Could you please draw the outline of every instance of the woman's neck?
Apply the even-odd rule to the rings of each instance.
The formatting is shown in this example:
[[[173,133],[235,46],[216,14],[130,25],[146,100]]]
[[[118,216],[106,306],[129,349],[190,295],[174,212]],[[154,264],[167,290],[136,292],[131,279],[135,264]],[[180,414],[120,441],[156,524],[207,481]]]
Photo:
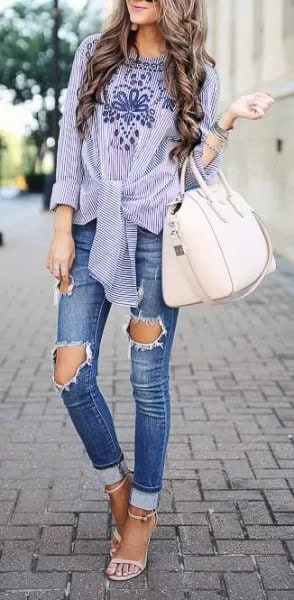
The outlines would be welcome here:
[[[140,25],[137,31],[135,43],[140,55],[141,56],[150,57],[157,56],[164,53],[166,51],[165,40],[164,36],[161,33],[156,25]]]

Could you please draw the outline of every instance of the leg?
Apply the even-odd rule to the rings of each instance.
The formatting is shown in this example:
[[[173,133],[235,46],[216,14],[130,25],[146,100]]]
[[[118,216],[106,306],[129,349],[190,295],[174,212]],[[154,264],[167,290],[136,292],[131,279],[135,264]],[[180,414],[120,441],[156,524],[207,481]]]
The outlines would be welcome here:
[[[136,408],[135,439],[135,467],[132,487],[131,504],[141,509],[150,510],[158,508],[167,446],[170,429],[169,363],[179,310],[168,306],[163,302],[161,275],[162,245],[162,233],[157,236],[149,232],[139,230],[136,264],[138,291],[140,300],[138,309],[132,307],[129,321],[126,327],[130,342],[131,368],[131,380]]]
[[[133,308],[128,329],[130,339],[132,364],[131,379],[136,407],[135,436],[135,465],[131,499],[131,504],[141,509],[150,510],[158,508],[160,497],[166,452],[170,430],[170,409],[169,366],[170,356],[176,325],[178,311],[167,307],[161,308],[156,317],[148,308],[148,298],[145,297],[139,310],[140,315],[135,315]],[[148,287],[148,295],[151,290],[151,281]]]
[[[163,302],[161,287],[161,251],[162,237],[143,233],[138,238],[138,243],[136,259],[138,290],[140,300],[139,309],[132,308],[126,329],[130,342],[130,353],[132,362],[131,379],[136,407],[135,440],[135,466],[130,503],[130,511],[137,516],[143,516],[158,508],[163,475],[165,458],[170,428],[169,360],[179,311],[168,307]],[[121,546],[116,555],[117,560],[122,559],[126,560],[125,564],[110,563],[107,571],[107,575],[128,575],[142,572],[140,568],[127,560],[143,560],[146,549],[156,518],[152,517],[143,523],[128,517]]]
[[[101,338],[110,308],[103,297],[99,296],[99,284],[94,281],[85,285],[80,285],[81,269],[79,273],[75,273],[73,292],[70,297],[62,295],[59,306],[58,319],[60,334],[53,350],[53,380],[57,391],[62,398],[72,421],[83,443],[94,468],[99,472],[100,477],[105,484],[113,483],[122,477],[125,473],[123,462],[123,455],[117,439],[112,417],[108,406],[97,384],[97,365]],[[83,315],[79,320],[70,318],[76,314]],[[87,304],[82,298],[87,293]],[[121,462],[122,470],[118,469]]]
[[[56,390],[63,400],[71,419],[102,482],[111,487],[129,472],[118,442],[110,410],[97,384],[97,366],[101,339],[110,308],[110,303],[106,301],[102,285],[90,276],[87,268],[89,252],[95,229],[90,226],[75,226],[73,230],[76,247],[76,257],[71,272],[71,286],[67,289],[59,288],[57,339],[52,353],[53,363],[53,379]],[[124,498],[130,487],[124,486],[116,495],[115,502],[118,507],[115,517],[122,524],[122,516],[126,519],[128,497]]]

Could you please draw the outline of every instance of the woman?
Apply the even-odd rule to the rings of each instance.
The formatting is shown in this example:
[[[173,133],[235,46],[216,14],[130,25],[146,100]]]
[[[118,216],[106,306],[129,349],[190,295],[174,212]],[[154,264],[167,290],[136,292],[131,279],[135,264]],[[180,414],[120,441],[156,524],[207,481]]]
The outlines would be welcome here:
[[[146,566],[148,543],[156,524],[170,424],[169,361],[179,311],[164,304],[161,289],[161,257],[162,231],[167,203],[175,200],[179,191],[179,168],[188,152],[192,150],[196,164],[207,182],[219,169],[223,147],[238,117],[256,120],[262,117],[273,101],[270,94],[262,92],[240,97],[231,104],[216,121],[216,109],[219,93],[219,83],[214,61],[205,50],[207,26],[204,0],[118,0],[103,35],[88,36],[78,47],[73,63],[59,138],[56,182],[51,196],[51,209],[55,210],[54,231],[47,258],[47,266],[56,279],[58,310],[57,340],[53,352],[53,380],[108,495],[117,526],[111,544],[111,559],[105,574],[111,579],[130,579],[142,573]],[[131,380],[136,408],[134,473],[129,470],[117,438],[111,413],[96,383],[99,349],[103,331],[112,303],[131,307],[126,329],[130,342]],[[189,170],[186,186],[196,185]]]

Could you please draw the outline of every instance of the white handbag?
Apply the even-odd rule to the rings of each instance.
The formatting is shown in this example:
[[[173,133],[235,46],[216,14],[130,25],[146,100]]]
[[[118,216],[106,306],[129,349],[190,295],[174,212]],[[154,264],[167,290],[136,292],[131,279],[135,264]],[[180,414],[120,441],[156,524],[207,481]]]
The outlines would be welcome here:
[[[175,307],[200,303],[213,305],[226,303],[246,297],[256,289],[266,275],[276,271],[276,265],[270,235],[264,223],[254,210],[239,193],[232,189],[222,171],[218,171],[219,183],[207,185],[198,170],[190,153],[183,163],[180,181],[180,194],[173,203],[168,206],[163,232],[162,269],[162,285],[163,299],[168,306]],[[188,160],[199,186],[185,192],[185,178]]]

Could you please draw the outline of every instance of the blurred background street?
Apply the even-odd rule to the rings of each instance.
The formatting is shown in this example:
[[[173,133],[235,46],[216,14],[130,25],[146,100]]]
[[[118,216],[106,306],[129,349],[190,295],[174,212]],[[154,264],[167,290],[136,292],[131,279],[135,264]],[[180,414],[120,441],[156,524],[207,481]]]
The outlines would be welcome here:
[[[209,52],[215,57],[221,83],[220,111],[234,95],[257,89],[270,89],[277,99],[271,112],[259,123],[238,122],[227,151],[224,169],[230,180],[256,208],[272,232],[277,268],[249,298],[226,306],[182,308],[172,358],[172,426],[158,526],[151,543],[147,573],[130,583],[108,582],[104,577],[111,523],[106,500],[66,411],[51,384],[51,349],[54,343],[56,308],[53,304],[53,279],[44,266],[54,216],[46,209],[53,175],[56,119],[62,112],[69,69],[78,40],[99,29],[107,12],[107,2],[84,2],[60,0],[56,14],[56,1],[23,3],[1,0],[0,35],[1,76],[0,85],[0,231],[3,241],[0,250],[0,423],[0,600],[294,600],[294,332],[293,319],[294,285],[293,143],[294,135],[294,3],[290,0],[213,0],[208,2],[210,23]],[[124,452],[132,467],[134,424],[134,405],[131,397],[127,341],[121,326],[127,309],[112,307],[101,350],[100,384],[111,406]],[[58,33],[58,80],[54,79],[53,41]],[[54,111],[54,81],[60,96],[59,112]]]

